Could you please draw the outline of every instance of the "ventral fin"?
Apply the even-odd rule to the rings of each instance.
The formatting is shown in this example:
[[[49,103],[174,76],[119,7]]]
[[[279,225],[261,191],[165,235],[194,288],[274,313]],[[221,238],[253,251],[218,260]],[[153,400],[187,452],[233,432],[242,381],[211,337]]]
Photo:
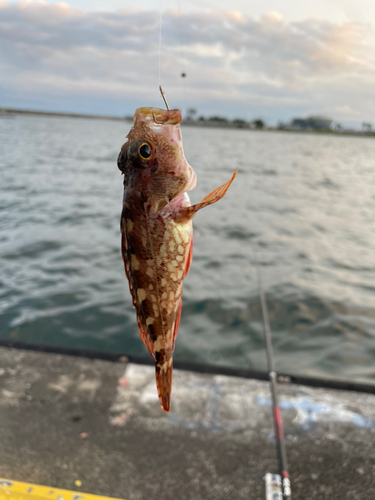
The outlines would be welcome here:
[[[175,219],[178,222],[183,222],[191,220],[199,210],[215,203],[223,198],[237,174],[239,168],[237,168],[229,181],[223,185],[219,187],[210,193],[197,204],[188,207],[184,207],[179,210],[178,214],[176,214]]]
[[[177,312],[176,317],[173,334],[172,345],[172,352],[173,352],[175,347],[175,343],[177,335],[181,317],[182,300],[180,300],[179,306]]]
[[[193,236],[192,234],[190,244],[188,256],[186,262],[183,278],[185,278],[187,275],[190,269],[192,261],[193,253]]]

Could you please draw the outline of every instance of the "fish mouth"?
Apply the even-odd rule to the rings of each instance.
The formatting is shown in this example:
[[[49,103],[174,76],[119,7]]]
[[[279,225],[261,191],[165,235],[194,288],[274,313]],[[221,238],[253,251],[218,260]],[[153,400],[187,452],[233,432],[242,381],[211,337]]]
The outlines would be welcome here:
[[[134,124],[139,120],[144,121],[151,121],[159,125],[167,125],[165,124],[173,125],[181,124],[182,120],[181,113],[179,109],[167,110],[150,107],[144,107],[136,109],[133,120]]]

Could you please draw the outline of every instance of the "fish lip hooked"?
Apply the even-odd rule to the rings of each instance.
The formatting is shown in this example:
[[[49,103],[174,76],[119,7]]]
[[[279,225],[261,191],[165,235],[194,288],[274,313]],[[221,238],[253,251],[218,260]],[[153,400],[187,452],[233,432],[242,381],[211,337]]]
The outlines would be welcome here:
[[[176,125],[181,123],[182,119],[180,111],[177,109],[169,110],[165,110],[157,108],[147,107],[141,107],[136,110],[134,116],[133,120],[135,125],[138,120],[139,119],[146,122],[149,120],[153,122],[158,125]]]
[[[165,120],[161,120],[159,123],[156,119],[154,113],[152,113],[152,116],[155,123],[159,125],[163,124]]]
[[[159,121],[156,119],[155,114],[156,113],[152,112],[152,117],[154,122],[159,125],[168,124],[174,125],[177,124],[181,123],[181,119],[179,110],[169,110],[165,112],[164,116],[160,116]]]

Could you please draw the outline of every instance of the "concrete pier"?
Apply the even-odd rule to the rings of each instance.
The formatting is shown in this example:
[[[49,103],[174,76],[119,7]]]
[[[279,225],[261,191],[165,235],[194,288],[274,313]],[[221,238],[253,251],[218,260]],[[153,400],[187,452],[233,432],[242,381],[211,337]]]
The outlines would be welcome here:
[[[0,354],[0,477],[15,480],[129,500],[148,500],[160,498],[164,500],[259,500],[265,498],[263,478],[267,472],[277,472],[277,466],[268,383],[240,378],[175,370],[174,374],[171,411],[168,415],[161,410],[156,393],[153,367],[124,362],[117,362],[2,347]],[[280,400],[284,422],[288,458],[294,499],[323,500],[374,500],[375,493],[375,395],[315,388],[288,384],[280,386]]]

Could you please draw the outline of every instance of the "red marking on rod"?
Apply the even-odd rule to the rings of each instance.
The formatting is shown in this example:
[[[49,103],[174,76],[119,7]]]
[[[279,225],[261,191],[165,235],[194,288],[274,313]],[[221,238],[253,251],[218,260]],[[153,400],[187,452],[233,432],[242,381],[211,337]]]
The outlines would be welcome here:
[[[280,410],[278,406],[274,406],[274,417],[276,425],[275,434],[276,439],[279,440],[284,440],[284,434],[282,421],[281,414]]]

